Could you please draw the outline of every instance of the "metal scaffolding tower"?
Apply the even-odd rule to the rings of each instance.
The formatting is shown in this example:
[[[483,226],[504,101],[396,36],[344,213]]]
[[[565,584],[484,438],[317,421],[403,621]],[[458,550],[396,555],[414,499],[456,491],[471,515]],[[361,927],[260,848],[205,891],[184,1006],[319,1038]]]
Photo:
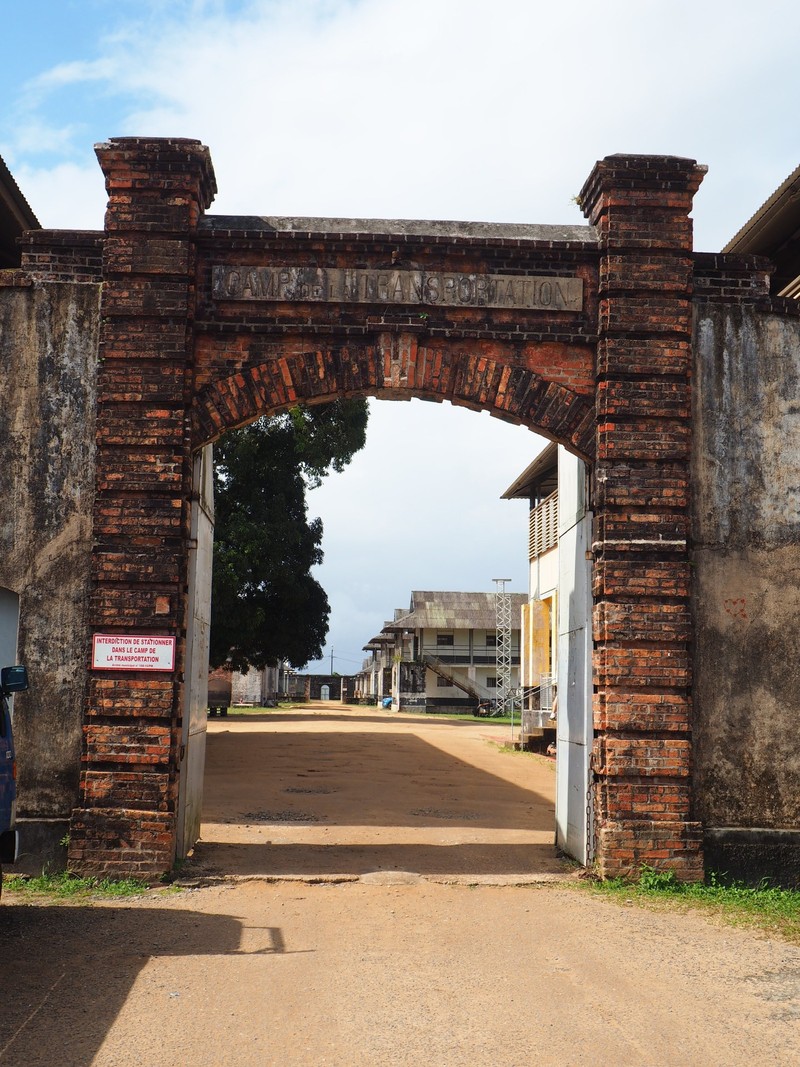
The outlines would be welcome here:
[[[504,586],[512,579],[493,579],[496,585],[496,659],[497,681],[497,699],[496,714],[501,715],[513,713],[513,697],[511,691],[511,595]]]

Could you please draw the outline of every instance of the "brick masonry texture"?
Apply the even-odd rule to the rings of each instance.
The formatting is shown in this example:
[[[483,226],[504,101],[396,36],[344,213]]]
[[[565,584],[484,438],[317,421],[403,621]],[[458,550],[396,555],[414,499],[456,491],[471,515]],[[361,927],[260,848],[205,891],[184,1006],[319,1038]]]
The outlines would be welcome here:
[[[91,231],[82,232],[51,230],[35,230],[26,232],[20,240],[22,247],[22,269],[34,273],[38,281],[100,282],[102,275],[103,233]]]
[[[339,347],[300,349],[239,370],[203,389],[198,399],[194,436],[198,444],[213,439],[229,428],[250,421],[266,407],[274,412],[298,402],[358,393],[400,399],[411,396],[439,397],[478,410],[489,410],[506,420],[529,425],[534,418],[537,426],[555,438],[567,441],[580,453],[590,458],[594,443],[594,414],[591,399],[516,362],[516,354],[499,343],[475,347],[453,342],[439,342],[435,346],[420,345],[414,336],[379,333],[373,345],[355,342]]]
[[[194,247],[190,236],[215,187],[208,154],[197,142],[118,139],[97,148],[109,195],[102,261],[103,296],[98,389],[97,469],[94,520],[93,590],[90,599],[90,620],[94,632],[177,635],[175,678],[166,683],[161,674],[145,680],[133,672],[117,672],[112,680],[98,671],[89,677],[80,803],[72,819],[69,862],[80,869],[155,875],[171,867],[174,857],[182,704],[182,678],[186,628],[186,575],[192,464],[187,415],[191,389],[191,324],[194,314]]]
[[[609,157],[596,165],[580,197],[589,225],[554,241],[531,228],[518,236],[398,232],[330,232],[269,224],[268,220],[205,217],[216,188],[208,151],[196,141],[120,138],[96,147],[109,197],[104,233],[62,241],[50,232],[30,240],[19,285],[30,277],[103,280],[91,608],[92,631],[177,635],[175,674],[92,673],[86,702],[81,801],[72,818],[70,862],[77,870],[158,875],[174,858],[182,715],[192,451],[232,428],[300,402],[352,395],[446,399],[538,430],[582,455],[594,467],[595,821],[598,869],[605,875],[635,872],[642,861],[694,878],[702,873],[699,825],[692,820],[689,577],[687,557],[692,284],[697,269],[706,291],[764,296],[761,265],[693,256],[689,211],[703,172],[693,161],[664,157]],[[418,306],[214,298],[213,267],[283,266],[581,278],[583,309],[566,311],[432,305]]]
[[[634,874],[643,862],[691,879],[702,876],[701,828],[691,815],[691,666],[689,652],[692,631],[688,558],[689,505],[691,307],[694,270],[689,212],[704,171],[691,160],[609,156],[598,164],[581,193],[582,208],[601,236],[596,410],[594,634],[595,730],[592,764],[595,775],[595,826],[600,874]]]

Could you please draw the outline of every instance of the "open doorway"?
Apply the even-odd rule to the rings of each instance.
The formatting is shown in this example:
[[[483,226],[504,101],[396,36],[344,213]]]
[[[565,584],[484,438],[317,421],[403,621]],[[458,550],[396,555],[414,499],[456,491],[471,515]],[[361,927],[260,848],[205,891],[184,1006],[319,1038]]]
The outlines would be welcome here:
[[[527,506],[500,498],[509,481],[546,443],[530,431],[460,408],[411,401],[408,405],[372,402],[367,445],[341,474],[331,476],[309,495],[309,513],[323,517],[325,560],[317,574],[333,606],[329,640],[321,658],[304,669],[321,674],[354,675],[363,660],[363,645],[414,588],[493,590],[492,577],[501,572],[511,577],[511,589],[527,594],[529,579],[526,551]],[[325,807],[337,807],[337,821],[360,826],[354,848],[364,854],[370,834],[383,835],[383,845],[409,834],[407,857],[417,856],[415,869],[443,862],[425,854],[423,822],[471,838],[471,848],[445,862],[466,876],[472,854],[479,867],[499,866],[506,875],[532,873],[531,864],[552,871],[555,792],[553,766],[531,775],[530,791],[525,784],[524,764],[514,761],[516,806],[496,769],[467,770],[469,759],[444,757],[436,775],[456,798],[477,775],[479,795],[503,800],[502,834],[517,835],[513,858],[500,859],[500,844],[479,838],[493,818],[419,794],[407,813],[410,827],[398,828],[407,804],[400,797],[422,789],[420,770],[430,743],[445,750],[445,735],[476,752],[490,741],[507,741],[507,728],[493,724],[474,729],[470,740],[464,723],[427,723],[435,740],[403,718],[395,719],[372,709],[326,712],[311,706],[260,718],[249,710],[212,731],[203,838],[210,846],[217,826],[229,838],[231,821],[240,818],[256,836],[249,852],[242,841],[229,841],[228,854],[250,855],[249,863],[272,862],[258,855],[259,819],[270,841],[283,840],[284,867],[295,849],[300,866],[301,839],[324,859],[325,874],[353,873],[360,861],[342,859],[343,841],[327,839],[333,851],[323,850]],[[263,749],[262,763],[274,773],[255,782],[249,810],[236,814],[233,783],[225,782],[224,769],[238,763],[233,751],[238,733],[246,735],[243,745]],[[404,752],[409,747],[396,736],[398,722],[416,738],[406,772],[408,780],[396,795],[386,782],[362,780],[366,765],[396,781],[399,769],[386,770],[387,748]],[[333,777],[336,770],[347,778],[348,759],[359,782],[346,785],[362,803],[394,797],[385,827],[374,812],[365,822],[364,811],[339,812],[344,784]],[[550,656],[554,663],[557,635],[554,597]],[[524,861],[523,838],[533,851]],[[297,748],[293,755],[288,747],[290,735]],[[366,864],[379,862],[380,850]],[[289,848],[292,831],[300,835]],[[332,870],[337,862],[348,870]]]

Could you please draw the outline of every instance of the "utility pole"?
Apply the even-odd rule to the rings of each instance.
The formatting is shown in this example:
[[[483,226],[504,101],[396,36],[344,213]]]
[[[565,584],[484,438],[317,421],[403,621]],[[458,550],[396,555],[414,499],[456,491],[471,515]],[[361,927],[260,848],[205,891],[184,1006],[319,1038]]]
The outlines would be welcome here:
[[[330,656],[330,674],[332,678],[334,671],[334,651],[335,650],[331,649]]]

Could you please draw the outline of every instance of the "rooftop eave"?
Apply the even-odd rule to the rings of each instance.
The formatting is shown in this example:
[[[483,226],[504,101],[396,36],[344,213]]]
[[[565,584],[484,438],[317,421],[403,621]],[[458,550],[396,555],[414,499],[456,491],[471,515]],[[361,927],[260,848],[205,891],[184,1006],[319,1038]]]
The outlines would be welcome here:
[[[40,224],[1,157],[0,158],[0,268],[20,266],[21,258],[18,241],[22,234],[27,231],[41,229]]]
[[[800,166],[798,166],[723,248],[722,252],[759,254],[770,256],[800,225]]]
[[[11,213],[21,233],[26,230],[41,228],[41,224],[25,198],[1,156],[0,158],[0,198],[5,209]]]
[[[529,499],[532,494],[532,489],[534,485],[557,466],[558,446],[554,443],[550,443],[528,466],[517,478],[501,496],[500,499]]]

